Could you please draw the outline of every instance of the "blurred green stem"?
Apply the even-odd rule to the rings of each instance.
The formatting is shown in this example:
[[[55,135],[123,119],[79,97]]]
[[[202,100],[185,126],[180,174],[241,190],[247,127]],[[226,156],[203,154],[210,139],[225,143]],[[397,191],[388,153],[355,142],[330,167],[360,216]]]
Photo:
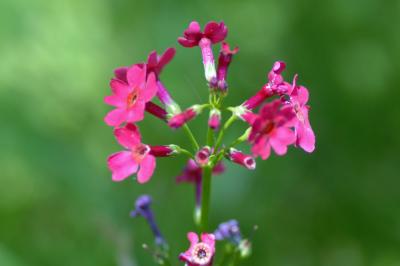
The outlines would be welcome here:
[[[195,152],[197,152],[199,149],[199,145],[192,132],[186,123],[183,126],[183,128],[185,132],[192,144],[194,151]]]
[[[201,200],[200,221],[200,231],[203,232],[207,232],[208,228],[209,207],[210,203],[211,187],[212,166],[204,166],[202,170],[202,191]]]
[[[214,154],[217,153],[219,148],[220,148],[223,137],[225,133],[225,132],[237,118],[237,116],[236,115],[232,115],[225,123],[222,128],[218,136],[215,147],[214,152]]]

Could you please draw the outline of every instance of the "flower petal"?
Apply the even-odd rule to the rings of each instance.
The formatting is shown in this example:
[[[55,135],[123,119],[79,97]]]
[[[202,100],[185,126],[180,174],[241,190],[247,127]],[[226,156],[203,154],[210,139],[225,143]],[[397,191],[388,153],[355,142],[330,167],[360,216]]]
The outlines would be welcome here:
[[[156,164],[156,162],[155,157],[149,154],[141,161],[140,166],[140,168],[137,177],[137,181],[140,183],[144,183],[148,182],[153,174]]]
[[[162,71],[163,67],[171,61],[175,55],[176,51],[176,49],[171,47],[169,48],[166,49],[166,50],[161,56],[159,60],[158,64],[159,74]]]
[[[157,67],[158,62],[157,53],[156,51],[152,51],[149,55],[147,60],[147,64],[148,68],[153,68]]]
[[[154,73],[150,73],[148,77],[146,85],[144,89],[142,91],[141,89],[140,97],[146,102],[147,102],[151,101],[153,97],[157,94],[158,88],[156,78]]]
[[[208,245],[209,245],[212,250],[212,253],[215,249],[215,236],[212,234],[203,233],[201,236],[201,240],[202,242],[207,244]]]
[[[112,180],[117,182],[125,179],[137,171],[138,166],[133,159],[130,151],[123,151],[112,154],[108,159],[108,166],[109,168],[112,172]]]
[[[117,95],[113,95],[109,96],[105,96],[104,101],[106,104],[117,107],[124,107],[126,104],[126,100],[123,98]]]
[[[127,116],[126,121],[132,123],[137,122],[143,120],[144,116],[145,109],[145,105],[144,101],[140,100],[138,100],[135,104],[135,105],[130,108],[127,112]]]
[[[144,67],[142,68],[137,65],[134,65],[128,69],[127,74],[127,79],[130,86],[131,87],[143,87],[141,86],[145,83],[146,77],[146,68]]]
[[[187,235],[188,240],[190,241],[191,245],[192,246],[196,245],[199,241],[199,239],[197,234],[193,232],[189,232]]]
[[[112,79],[110,82],[110,86],[113,93],[121,97],[125,97],[129,94],[130,90],[129,85],[125,82],[118,79]]]
[[[114,74],[116,78],[127,83],[127,77],[126,79],[128,67],[124,66],[125,67],[120,67],[114,70]]]
[[[135,145],[141,143],[141,135],[137,126],[133,124],[129,123],[124,126],[124,127],[120,128],[116,128],[114,131],[114,135],[116,138],[119,144],[128,149],[130,149]]]
[[[281,155],[282,155],[286,154],[287,150],[287,146],[294,143],[296,139],[295,136],[294,132],[288,128],[284,127],[279,127],[281,128],[277,128],[273,136],[270,137],[270,143],[276,154]]]
[[[127,113],[125,109],[117,108],[119,109],[115,109],[109,112],[104,119],[107,125],[112,126],[118,126],[123,123],[126,119],[127,117]]]

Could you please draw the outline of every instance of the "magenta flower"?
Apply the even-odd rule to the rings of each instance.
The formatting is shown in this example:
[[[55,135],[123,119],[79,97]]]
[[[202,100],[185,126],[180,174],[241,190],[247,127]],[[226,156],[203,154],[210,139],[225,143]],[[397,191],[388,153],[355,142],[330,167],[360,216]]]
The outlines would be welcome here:
[[[210,112],[208,123],[208,125],[211,129],[216,130],[220,127],[221,119],[221,112],[217,109],[213,108]]]
[[[229,46],[226,42],[223,42],[219,56],[218,62],[217,75],[218,84],[217,85],[220,90],[225,91],[227,90],[228,86],[227,82],[226,81],[228,68],[231,62],[233,55],[237,53],[239,51],[239,47],[235,47],[232,51]]]
[[[229,160],[235,163],[245,167],[250,170],[254,170],[256,167],[256,162],[254,158],[250,155],[245,154],[237,149],[231,148],[230,149],[227,156]]]
[[[117,108],[108,113],[105,118],[106,123],[111,126],[119,126],[124,122],[133,123],[142,120],[144,117],[145,106],[147,102],[150,102],[157,92],[157,87],[155,75],[151,73],[146,79],[146,68],[141,68],[138,66],[134,65],[127,70],[125,79],[113,78],[110,83],[113,95],[105,97],[104,102]]]
[[[126,148],[128,150],[117,152],[108,157],[108,166],[112,173],[112,181],[121,181],[133,174],[137,172],[137,181],[140,183],[148,182],[153,174],[156,165],[156,161],[155,157],[168,156],[172,155],[175,152],[174,149],[168,146],[150,146],[142,143],[140,133],[136,125],[128,123],[123,127],[114,129],[114,134],[119,144]]]
[[[281,95],[287,93],[287,92],[291,86],[289,83],[285,82],[281,74],[286,67],[285,63],[281,61],[276,61],[271,70],[268,74],[268,82],[256,94],[246,101],[244,102],[243,106],[250,110],[251,110],[257,107],[265,100],[270,97],[274,95]]]
[[[264,105],[261,109],[256,119],[254,120],[249,137],[249,141],[253,144],[252,151],[255,156],[261,156],[261,158],[265,160],[269,157],[271,148],[279,155],[284,155],[287,151],[287,146],[294,143],[296,139],[294,132],[290,128],[293,124],[295,115],[290,106],[282,106],[280,100],[276,100]]]
[[[293,81],[292,90],[290,94],[290,103],[292,106],[297,118],[294,126],[295,130],[296,140],[296,146],[300,146],[300,147],[307,152],[313,152],[315,148],[315,135],[312,129],[309,121],[308,112],[310,108],[307,104],[309,98],[309,94],[307,88],[300,86],[296,86],[297,78],[297,74]]]
[[[213,259],[215,252],[215,237],[213,234],[209,234],[205,233],[201,234],[201,243],[197,234],[190,231],[187,236],[190,242],[190,246],[188,250],[180,254],[179,259],[187,263],[187,266],[212,266]]]
[[[212,50],[211,45],[218,43],[224,40],[227,36],[228,30],[224,23],[222,22],[219,23],[212,21],[206,24],[204,28],[204,32],[202,32],[199,24],[196,20],[190,23],[188,28],[184,31],[183,36],[178,38],[178,42],[185,47],[189,47],[200,46],[202,54],[206,80],[210,83],[216,83],[216,73],[213,54]]]
[[[195,160],[198,165],[202,167],[208,164],[209,163],[209,159],[212,151],[210,147],[208,146],[204,146],[197,152],[195,156]]]

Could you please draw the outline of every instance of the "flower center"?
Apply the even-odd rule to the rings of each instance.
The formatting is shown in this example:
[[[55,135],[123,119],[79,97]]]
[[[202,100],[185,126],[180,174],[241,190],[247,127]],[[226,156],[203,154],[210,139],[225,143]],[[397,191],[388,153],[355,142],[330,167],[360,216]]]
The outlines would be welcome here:
[[[211,249],[208,245],[202,242],[199,243],[194,246],[192,253],[193,262],[200,265],[204,265],[209,263],[211,259],[212,256]]]
[[[148,153],[150,151],[150,147],[147,145],[140,143],[141,144],[137,144],[132,147],[132,156],[136,163],[140,163],[143,159]]]
[[[133,106],[133,104],[134,106],[137,100],[139,95],[138,91],[140,91],[136,88],[134,88],[134,90],[128,95],[127,100],[127,107],[129,108]]]
[[[268,122],[263,128],[261,131],[263,132],[261,133],[267,134],[271,133],[275,127],[275,123],[273,122]]]

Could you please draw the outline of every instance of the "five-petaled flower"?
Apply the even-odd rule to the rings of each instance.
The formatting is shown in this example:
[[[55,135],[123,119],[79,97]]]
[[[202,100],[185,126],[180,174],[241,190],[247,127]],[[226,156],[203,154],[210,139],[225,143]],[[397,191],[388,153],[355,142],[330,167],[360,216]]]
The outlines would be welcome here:
[[[206,24],[204,28],[204,32],[201,31],[201,27],[197,21],[194,21],[189,24],[188,28],[184,31],[183,36],[178,38],[178,42],[185,47],[191,47],[200,46],[202,54],[205,73],[206,80],[214,87],[217,82],[215,66],[213,54],[211,46],[224,40],[227,36],[228,30],[224,23],[222,22],[219,23],[212,21]]]
[[[126,71],[125,81],[123,76],[111,79],[110,85],[113,95],[105,97],[104,102],[117,108],[108,113],[105,118],[105,122],[110,126],[119,126],[124,122],[129,122],[131,123],[143,120],[146,103],[151,101],[157,92],[157,86],[155,74],[151,73],[147,76],[145,67],[141,68],[139,65],[134,65]]]
[[[251,126],[251,131],[249,137],[250,144],[253,144],[252,151],[255,156],[261,156],[261,158],[265,160],[269,157],[271,148],[271,146],[277,155],[284,155],[287,151],[287,146],[293,144],[296,140],[294,132],[290,128],[293,124],[295,114],[290,106],[282,106],[281,101],[279,100],[275,100],[264,105]]]
[[[123,127],[114,129],[114,134],[119,144],[129,150],[127,150],[118,152],[111,155],[108,159],[108,166],[112,173],[112,181],[121,181],[133,174],[137,172],[137,180],[140,184],[149,181],[153,173],[156,165],[156,161],[155,157],[161,157],[168,156],[174,153],[174,149],[169,146],[150,146],[142,143],[140,133],[136,125],[128,123]]]
[[[197,234],[190,231],[187,236],[190,242],[190,246],[188,250],[180,254],[179,259],[187,263],[188,266],[211,266],[212,264],[215,251],[215,237],[213,234],[209,234],[205,233],[201,234],[201,243]]]

